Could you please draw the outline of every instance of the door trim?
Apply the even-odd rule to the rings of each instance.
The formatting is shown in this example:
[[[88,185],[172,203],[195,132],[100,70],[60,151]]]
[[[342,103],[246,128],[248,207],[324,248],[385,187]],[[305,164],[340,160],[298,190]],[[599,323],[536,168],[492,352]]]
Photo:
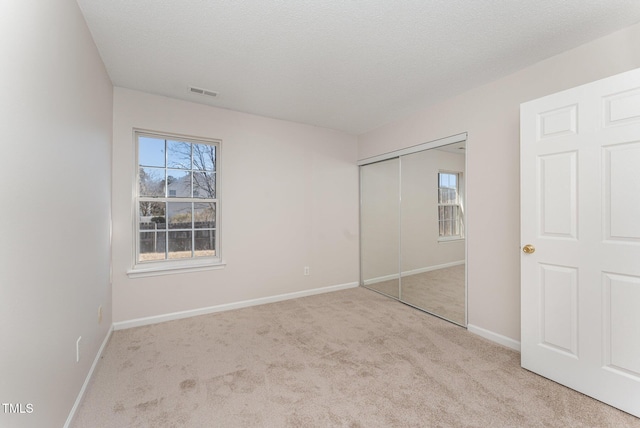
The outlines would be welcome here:
[[[435,148],[446,145],[462,142],[467,140],[467,132],[462,133],[450,136],[402,149],[363,159],[358,161],[356,165],[361,166],[382,161],[425,150]]]

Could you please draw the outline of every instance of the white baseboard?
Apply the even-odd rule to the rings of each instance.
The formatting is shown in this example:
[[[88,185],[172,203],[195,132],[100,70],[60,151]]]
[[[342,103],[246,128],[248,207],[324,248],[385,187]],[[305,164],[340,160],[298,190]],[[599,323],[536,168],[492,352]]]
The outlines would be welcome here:
[[[443,269],[456,266],[465,264],[465,260],[460,260],[427,267],[406,271],[402,272],[402,276],[408,276],[435,270]]]
[[[237,309],[260,305],[270,303],[331,292],[358,287],[358,282],[349,283],[324,287],[308,290],[249,300],[184,311],[177,312],[160,315],[141,318],[125,321],[117,322],[113,324],[114,330],[120,330],[153,324],[196,316]]]
[[[373,284],[387,281],[396,279],[400,278],[398,274],[390,274],[392,275],[387,275],[373,278],[369,279],[363,281],[364,285],[369,285]]]
[[[69,427],[82,400],[87,387],[91,379],[98,362],[99,361],[110,338],[114,329],[112,325],[109,329],[99,349],[97,354],[87,375],[79,393],[73,406],[64,425],[64,428],[68,428]]]
[[[464,264],[466,262],[463,260],[458,260],[460,261],[455,261],[421,268],[402,272],[402,277],[408,276],[431,271],[436,270],[443,269]],[[387,275],[368,279],[364,281],[364,285],[368,285],[395,279],[399,279],[399,274],[395,274]]]
[[[475,326],[471,324],[468,324],[466,329],[470,332],[497,343],[517,351],[520,352],[521,350],[521,342],[488,330]]]

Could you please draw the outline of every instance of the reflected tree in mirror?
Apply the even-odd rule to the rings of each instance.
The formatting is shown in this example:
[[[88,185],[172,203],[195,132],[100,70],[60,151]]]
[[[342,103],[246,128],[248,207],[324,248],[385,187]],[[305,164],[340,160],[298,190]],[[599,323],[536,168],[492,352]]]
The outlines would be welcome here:
[[[461,211],[459,195],[459,173],[449,172],[440,172],[438,175],[438,211],[439,237],[461,237],[462,233],[461,222]]]

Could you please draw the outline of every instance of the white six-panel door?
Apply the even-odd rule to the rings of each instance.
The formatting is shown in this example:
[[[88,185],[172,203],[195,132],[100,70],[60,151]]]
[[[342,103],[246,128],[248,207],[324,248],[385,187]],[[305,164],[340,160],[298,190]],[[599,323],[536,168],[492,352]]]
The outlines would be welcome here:
[[[522,367],[640,417],[640,69],[521,104],[521,243],[530,253],[521,252]]]

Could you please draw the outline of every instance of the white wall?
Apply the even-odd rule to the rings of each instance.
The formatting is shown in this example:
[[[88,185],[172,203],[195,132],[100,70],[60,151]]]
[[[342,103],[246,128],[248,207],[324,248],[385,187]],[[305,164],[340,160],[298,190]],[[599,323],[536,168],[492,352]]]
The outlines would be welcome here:
[[[384,126],[359,137],[359,159],[365,158],[463,132],[468,132],[467,153],[467,215],[469,324],[518,341],[520,337],[520,300],[519,155],[519,103],[635,68],[640,67],[640,23],[630,27],[541,62],[494,82],[459,95],[397,122]],[[495,198],[496,188],[501,192],[502,198]]]
[[[114,88],[113,200],[113,276],[114,321],[119,322],[348,283],[358,282],[358,200],[357,141],[355,137],[336,131],[230,111],[120,88]],[[221,203],[221,254],[227,264],[224,269],[151,277],[129,278],[126,273],[133,263],[133,245],[132,190],[135,177],[135,146],[131,131],[133,127],[222,140],[220,163]],[[310,276],[303,276],[303,266],[310,266]]]
[[[112,120],[112,86],[76,2],[72,0],[41,1],[37,0],[9,0],[0,3],[0,51],[3,57],[0,72],[0,115],[1,139],[0,195],[2,200],[0,250],[0,403],[33,404],[32,414],[7,414],[0,407],[0,427],[61,427],[64,423],[111,324],[111,290],[109,282],[110,187]],[[76,363],[76,339],[82,335],[80,363]],[[100,304],[105,309],[102,323],[98,324],[97,310]]]

